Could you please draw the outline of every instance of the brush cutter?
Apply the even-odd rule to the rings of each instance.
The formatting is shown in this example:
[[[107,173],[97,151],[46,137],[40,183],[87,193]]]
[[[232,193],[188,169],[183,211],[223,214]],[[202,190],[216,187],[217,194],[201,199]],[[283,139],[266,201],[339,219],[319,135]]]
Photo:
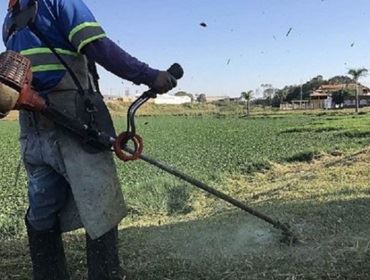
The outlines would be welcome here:
[[[80,121],[72,118],[62,113],[53,104],[47,104],[43,98],[31,87],[32,77],[31,64],[29,60],[16,52],[8,51],[0,54],[0,112],[4,117],[10,110],[25,110],[39,112],[62,127],[82,138],[88,137],[94,141],[89,141],[89,145],[102,149],[113,150],[121,160],[126,161],[141,159],[148,163],[189,183],[261,219],[283,232],[283,241],[290,244],[294,243],[298,240],[287,224],[282,223],[267,216],[251,208],[239,201],[226,194],[219,191],[196,179],[189,176],[166,164],[142,154],[143,150],[143,140],[140,136],[136,134],[135,119],[135,113],[143,104],[151,98],[156,98],[156,92],[149,90],[143,93],[129,108],[127,116],[127,130],[116,137],[107,134],[102,131],[99,131]],[[179,64],[174,64],[168,70],[177,80],[183,77],[183,70]],[[129,148],[127,145],[129,141],[133,141],[134,149]]]

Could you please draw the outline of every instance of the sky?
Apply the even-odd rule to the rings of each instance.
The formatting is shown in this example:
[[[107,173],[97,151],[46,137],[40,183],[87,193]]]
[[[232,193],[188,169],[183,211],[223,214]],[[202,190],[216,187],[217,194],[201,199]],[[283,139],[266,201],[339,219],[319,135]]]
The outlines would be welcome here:
[[[259,89],[262,84],[271,84],[276,88],[302,83],[318,75],[323,75],[325,79],[338,75],[345,75],[350,68],[370,67],[370,0],[142,0],[138,1],[126,0],[84,0],[88,5],[111,39],[132,55],[158,69],[165,70],[174,62],[180,63],[185,71],[185,75],[173,92],[181,90],[196,94],[239,96],[242,91]],[[120,79],[100,68],[102,90],[104,94],[123,95],[128,89],[132,95],[142,92],[145,88]],[[370,86],[370,76],[359,80],[364,84]],[[0,9],[0,14],[5,15],[6,5]],[[206,23],[206,27],[200,26],[202,22]]]

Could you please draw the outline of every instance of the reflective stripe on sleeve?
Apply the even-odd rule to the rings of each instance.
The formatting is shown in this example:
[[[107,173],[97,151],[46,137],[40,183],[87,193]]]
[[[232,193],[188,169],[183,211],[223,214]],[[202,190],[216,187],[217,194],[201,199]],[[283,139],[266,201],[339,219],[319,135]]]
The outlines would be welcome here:
[[[95,36],[91,37],[90,37],[87,39],[81,42],[78,48],[78,52],[80,52],[83,47],[92,42],[99,39],[106,37],[106,34],[102,34],[98,35]]]
[[[96,22],[85,22],[73,28],[69,35],[69,39],[74,47],[80,52],[82,48],[88,44],[89,43],[95,40],[106,37],[106,35],[100,25]]]

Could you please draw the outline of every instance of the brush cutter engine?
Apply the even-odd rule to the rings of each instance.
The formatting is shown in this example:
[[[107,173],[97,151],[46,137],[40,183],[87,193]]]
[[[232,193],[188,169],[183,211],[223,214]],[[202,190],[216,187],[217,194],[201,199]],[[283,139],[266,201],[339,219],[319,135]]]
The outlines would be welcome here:
[[[32,77],[31,63],[30,60],[18,53],[13,51],[7,51],[0,54],[0,112],[1,116],[5,116],[12,110],[18,110],[23,109],[41,112],[46,106],[44,99],[39,96],[31,87]]]

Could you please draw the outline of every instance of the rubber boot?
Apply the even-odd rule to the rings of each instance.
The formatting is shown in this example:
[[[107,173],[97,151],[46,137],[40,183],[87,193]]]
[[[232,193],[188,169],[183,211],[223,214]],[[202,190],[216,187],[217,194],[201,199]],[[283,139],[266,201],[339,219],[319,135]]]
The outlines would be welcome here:
[[[97,239],[93,240],[86,234],[87,263],[88,269],[88,280],[128,280],[127,275],[120,266],[120,263],[118,253],[118,231],[116,227],[111,230],[102,236]]]
[[[68,275],[62,239],[60,231],[57,227],[47,231],[37,231],[31,226],[26,217],[26,224],[33,270],[33,280],[69,280],[69,275]]]

